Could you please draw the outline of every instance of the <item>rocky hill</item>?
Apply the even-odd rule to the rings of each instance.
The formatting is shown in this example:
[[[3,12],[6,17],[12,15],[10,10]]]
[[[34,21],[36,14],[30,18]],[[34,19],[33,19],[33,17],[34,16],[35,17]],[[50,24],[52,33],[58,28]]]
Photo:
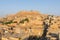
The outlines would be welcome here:
[[[35,38],[38,38],[38,40],[59,40],[60,28],[60,16],[48,15],[39,13],[38,11],[22,11],[20,12],[16,13],[18,14],[11,15],[1,18],[0,19],[0,40],[33,40],[33,39],[36,40]],[[29,39],[29,38],[30,38],[31,39]]]

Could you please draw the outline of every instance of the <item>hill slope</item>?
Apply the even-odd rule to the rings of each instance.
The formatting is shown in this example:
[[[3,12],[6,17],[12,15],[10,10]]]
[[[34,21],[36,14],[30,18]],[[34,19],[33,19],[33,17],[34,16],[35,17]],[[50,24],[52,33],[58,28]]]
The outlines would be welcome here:
[[[41,37],[41,40],[44,40],[42,38],[49,37],[50,39],[54,39],[54,40],[58,38],[56,35],[56,37],[52,35],[55,35],[53,34],[57,35],[58,35],[58,34],[60,30],[60,16],[47,15],[39,13],[40,12],[34,11],[20,11],[22,12],[18,12],[17,14],[7,16],[4,18],[0,18],[0,32],[1,34],[0,35],[2,35],[1,38],[2,36],[2,40],[8,40],[6,39],[17,40],[22,40],[32,35],[33,36],[40,36]],[[7,37],[7,35],[8,35],[8,36]]]

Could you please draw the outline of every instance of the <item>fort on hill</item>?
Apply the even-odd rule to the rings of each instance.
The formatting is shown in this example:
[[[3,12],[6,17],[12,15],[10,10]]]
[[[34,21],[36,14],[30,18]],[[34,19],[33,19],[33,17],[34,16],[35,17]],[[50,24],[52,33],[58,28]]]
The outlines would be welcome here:
[[[43,14],[37,11],[22,11],[20,12],[16,13],[18,14],[11,15],[1,18],[0,19],[0,40],[59,40],[60,38],[59,39],[60,31],[60,16],[49,15]]]

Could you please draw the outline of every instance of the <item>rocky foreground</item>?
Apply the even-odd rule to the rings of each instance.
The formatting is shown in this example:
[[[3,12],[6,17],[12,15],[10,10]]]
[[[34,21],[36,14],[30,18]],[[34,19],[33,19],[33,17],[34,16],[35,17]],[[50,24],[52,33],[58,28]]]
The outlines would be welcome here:
[[[1,18],[0,19],[0,40],[59,40],[60,30],[60,16],[49,15],[38,13],[40,12],[34,11],[23,11],[19,12],[17,14],[11,15]]]

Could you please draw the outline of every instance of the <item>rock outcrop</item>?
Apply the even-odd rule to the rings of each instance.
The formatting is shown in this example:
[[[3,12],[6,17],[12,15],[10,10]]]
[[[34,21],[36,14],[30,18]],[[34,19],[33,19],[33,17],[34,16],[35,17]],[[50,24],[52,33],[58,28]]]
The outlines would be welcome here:
[[[28,40],[28,37],[31,36],[36,36],[33,38],[38,37],[39,37],[39,40],[59,40],[60,28],[60,16],[48,15],[42,14],[36,11],[20,11],[22,12],[18,12],[17,14],[7,16],[4,18],[0,18],[0,37],[1,35],[0,39],[3,40]],[[34,38],[30,39],[33,40],[33,39]]]

